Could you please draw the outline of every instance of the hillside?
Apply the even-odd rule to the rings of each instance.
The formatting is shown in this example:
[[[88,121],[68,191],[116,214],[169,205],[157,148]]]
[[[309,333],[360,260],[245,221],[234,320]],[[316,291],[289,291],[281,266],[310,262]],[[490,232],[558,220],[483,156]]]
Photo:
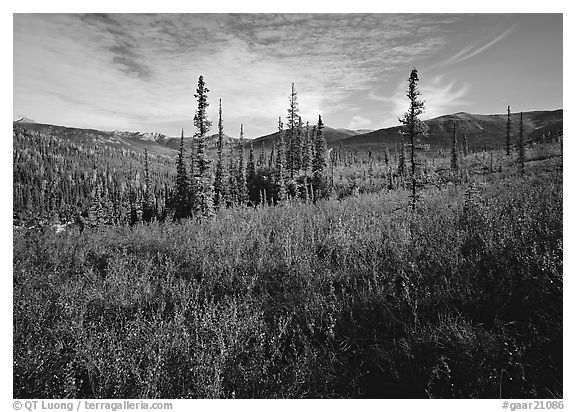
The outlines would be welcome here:
[[[179,149],[180,137],[169,137],[156,133],[105,131],[90,129],[83,129],[38,123],[21,119],[13,123],[33,131],[55,136],[78,143],[95,144],[116,148],[126,148],[143,154],[145,148],[155,154],[172,155]],[[481,147],[485,145],[491,147],[501,146],[504,142],[506,119],[506,114],[483,115],[460,112],[435,118],[426,121],[429,127],[429,136],[425,141],[432,146],[451,146],[453,122],[457,123],[457,131],[459,139],[466,132],[470,147]],[[324,134],[329,146],[342,146],[349,150],[369,150],[383,146],[393,146],[399,144],[399,126],[372,131],[341,129],[325,127]],[[561,130],[563,126],[563,110],[524,112],[524,124],[527,141],[537,139],[541,134]],[[259,150],[262,146],[269,151],[279,132],[266,135],[253,139],[254,148]],[[215,154],[218,135],[213,134],[207,137],[207,146],[210,156]],[[512,128],[513,140],[517,133],[520,114],[515,112],[512,116]],[[225,147],[237,141],[237,138],[225,135]],[[191,137],[185,137],[187,142]]]
[[[460,112],[454,114],[446,115],[425,121],[429,127],[429,136],[425,141],[433,146],[450,146],[453,130],[453,123],[456,122],[458,138],[465,132],[470,146],[474,147],[489,146],[500,146],[504,144],[504,140],[506,124],[506,114],[484,115]],[[551,111],[542,111],[524,112],[523,117],[525,132],[528,140],[538,137],[539,133],[562,129],[563,115],[563,109]],[[358,148],[385,145],[393,146],[399,142],[399,136],[400,126],[381,129],[372,132],[343,139],[339,143],[348,148]],[[520,113],[512,113],[512,136],[516,136],[520,117]]]
[[[334,143],[345,139],[354,136],[358,136],[362,134],[362,131],[357,131],[346,129],[337,129],[325,126],[324,129],[324,135],[328,144]],[[254,147],[261,147],[262,143],[268,150],[272,145],[273,141],[278,137],[278,132],[276,132],[271,134],[259,137],[254,139]]]
[[[179,149],[180,141],[180,137],[168,137],[159,133],[149,133],[122,131],[103,131],[92,129],[83,129],[49,124],[37,123],[24,119],[20,119],[13,122],[14,124],[32,131],[56,137],[78,144],[95,145],[120,149],[132,150],[138,153],[143,153],[146,147],[152,153],[168,155],[172,155]],[[207,137],[207,147],[210,153],[215,152],[218,138],[218,134],[214,134]],[[226,147],[238,139],[225,135],[224,134],[224,143]],[[191,137],[185,136],[185,141],[189,142]]]
[[[118,149],[123,149],[132,150],[139,153],[143,153],[145,148],[158,154],[165,154],[169,155],[173,153],[172,149],[168,143],[170,139],[161,134],[133,132],[103,131],[92,129],[85,129],[38,123],[14,121],[14,124],[25,128],[30,131],[52,136],[78,144],[103,146]]]

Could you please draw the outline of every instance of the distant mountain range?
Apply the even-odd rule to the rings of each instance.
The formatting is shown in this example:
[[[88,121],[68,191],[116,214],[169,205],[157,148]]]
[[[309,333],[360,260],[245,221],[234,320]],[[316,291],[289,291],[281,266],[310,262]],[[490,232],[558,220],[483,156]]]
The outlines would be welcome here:
[[[146,148],[160,154],[172,154],[179,149],[180,137],[170,137],[157,133],[106,131],[74,128],[38,123],[26,118],[22,118],[13,122],[34,131],[62,137],[79,143],[108,145],[118,148],[122,147],[141,152]],[[465,132],[470,146],[500,146],[504,144],[506,123],[506,114],[483,115],[460,112],[435,118],[426,121],[429,127],[429,135],[425,142],[432,146],[449,147],[452,141],[453,124],[456,123],[458,140]],[[377,150],[387,146],[392,147],[399,143],[400,126],[373,130],[354,130],[326,127],[324,132],[328,145],[333,147],[341,145],[350,150]],[[563,109],[551,111],[540,111],[524,112],[523,117],[524,129],[528,141],[546,132],[561,130],[563,126]],[[279,133],[278,132],[252,139],[255,150],[263,146],[269,150]],[[517,135],[520,116],[519,112],[511,115],[513,139]],[[209,152],[215,152],[218,135],[213,134],[207,137],[207,144]],[[224,142],[226,147],[235,142],[237,138],[225,135]]]
[[[471,146],[499,146],[504,145],[507,114],[483,115],[461,112],[453,114],[446,115],[425,121],[429,127],[429,135],[425,142],[433,146],[450,146],[452,141],[454,123],[456,123],[457,136],[459,140],[465,132],[468,141]],[[563,109],[551,111],[535,111],[523,113],[523,120],[525,135],[528,141],[534,138],[541,133],[549,131],[562,129],[563,123]],[[399,143],[399,136],[400,126],[382,129],[368,133],[343,139],[339,142],[345,147],[354,147],[358,148],[370,146],[393,145]],[[511,132],[514,138],[518,133],[520,117],[520,113],[512,113],[511,118],[512,125]]]

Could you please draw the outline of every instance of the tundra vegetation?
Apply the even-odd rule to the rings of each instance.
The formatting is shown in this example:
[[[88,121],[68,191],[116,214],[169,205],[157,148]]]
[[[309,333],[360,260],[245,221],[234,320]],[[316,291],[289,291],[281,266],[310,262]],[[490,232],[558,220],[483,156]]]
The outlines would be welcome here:
[[[452,148],[425,151],[417,140],[426,133],[417,116],[422,108],[415,87],[399,147],[358,155],[327,146],[320,115],[312,128],[298,116],[297,92],[292,84],[286,129],[281,117],[274,146],[260,149],[240,138],[226,150],[223,140],[225,104],[219,106],[217,155],[210,159],[206,148],[208,91],[202,78],[198,82],[195,138],[189,148],[183,136],[176,158],[146,151],[143,155],[39,134],[17,125],[14,131],[14,231],[13,396],[19,398],[550,398],[563,397],[562,319],[563,264],[562,221],[562,150],[560,136],[527,143],[520,123],[517,156],[510,156],[512,129],[509,124],[501,148],[479,149],[463,136],[459,145],[456,123],[451,131]],[[32,224],[32,220],[77,222],[57,231],[49,224]]]

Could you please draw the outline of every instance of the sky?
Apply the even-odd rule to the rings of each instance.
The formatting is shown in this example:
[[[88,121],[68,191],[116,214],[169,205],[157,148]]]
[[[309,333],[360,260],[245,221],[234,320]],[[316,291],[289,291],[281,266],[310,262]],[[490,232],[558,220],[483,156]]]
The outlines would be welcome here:
[[[218,100],[222,99],[224,132],[237,137],[242,123],[246,137],[251,138],[275,132],[280,115],[286,123],[291,84],[295,84],[300,113],[304,122],[316,123],[320,114],[325,124],[333,128],[376,129],[399,125],[398,117],[409,108],[405,92],[411,69],[417,68],[420,80],[419,85],[425,105],[424,119],[462,111],[483,114],[504,113],[509,104],[512,111],[551,110],[562,108],[563,14],[126,14],[13,14],[13,118],[27,117],[38,122],[85,128],[163,133],[169,136],[178,136],[183,127],[187,136],[194,134],[193,119],[196,108],[195,93],[199,76],[203,74],[208,90],[208,116],[213,123],[211,131],[217,133]]]

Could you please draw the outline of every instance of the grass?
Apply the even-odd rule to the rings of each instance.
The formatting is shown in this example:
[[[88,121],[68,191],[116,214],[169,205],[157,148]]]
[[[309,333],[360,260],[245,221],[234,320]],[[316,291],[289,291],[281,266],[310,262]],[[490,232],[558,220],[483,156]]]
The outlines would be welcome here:
[[[117,228],[56,234],[51,231],[14,230],[14,398],[424,398],[537,398],[562,397],[562,192],[561,161],[552,149],[533,149],[525,177],[517,175],[504,155],[496,156],[503,169],[483,170],[489,159],[471,155],[463,163],[470,172],[468,184],[430,186],[422,191],[417,213],[409,213],[408,190],[385,191],[313,204],[291,204],[277,208],[225,210],[211,220]]]

